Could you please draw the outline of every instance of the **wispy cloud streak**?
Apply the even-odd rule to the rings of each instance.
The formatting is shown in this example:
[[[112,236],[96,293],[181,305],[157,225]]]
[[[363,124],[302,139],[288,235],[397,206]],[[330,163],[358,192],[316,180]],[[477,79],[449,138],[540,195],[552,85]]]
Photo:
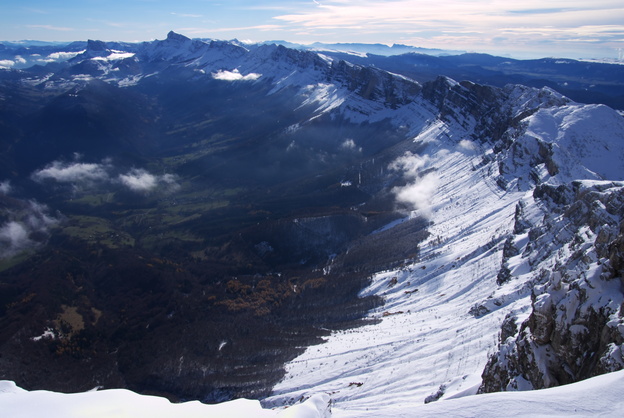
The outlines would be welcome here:
[[[75,29],[67,27],[62,27],[50,25],[25,25],[29,28],[34,29],[42,29],[56,31],[72,31]]]
[[[579,31],[586,37],[615,44],[624,41],[624,2],[609,0],[598,0],[589,4],[584,1],[550,1],[545,5],[543,1],[529,0],[520,5],[500,0],[471,1],[445,0],[438,2],[427,2],[415,0],[364,1],[326,0],[317,6],[294,13],[278,15],[274,18],[290,26],[304,27],[307,33],[320,35],[329,30],[344,31],[355,30],[370,34],[403,34],[403,40],[442,46],[451,44],[471,48],[493,46],[507,41],[510,49],[521,43],[537,44],[549,41],[549,35],[556,32],[558,41],[572,43],[579,39]],[[525,36],[520,40],[512,39],[515,33]]]

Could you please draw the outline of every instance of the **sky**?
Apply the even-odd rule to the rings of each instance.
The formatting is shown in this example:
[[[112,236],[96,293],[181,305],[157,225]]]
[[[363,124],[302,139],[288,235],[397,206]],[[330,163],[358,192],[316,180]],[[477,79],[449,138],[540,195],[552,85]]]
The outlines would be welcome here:
[[[619,58],[624,48],[624,0],[526,0],[519,2],[504,0],[389,0],[381,1],[359,0],[180,0],[173,1],[157,0],[0,0],[0,40],[13,41],[25,39],[47,41],[68,41],[94,39],[108,41],[145,41],[164,38],[172,30],[192,38],[233,39],[248,41],[282,40],[307,44],[315,42],[346,42],[396,44],[506,55],[519,58],[555,57],[578,58]]]

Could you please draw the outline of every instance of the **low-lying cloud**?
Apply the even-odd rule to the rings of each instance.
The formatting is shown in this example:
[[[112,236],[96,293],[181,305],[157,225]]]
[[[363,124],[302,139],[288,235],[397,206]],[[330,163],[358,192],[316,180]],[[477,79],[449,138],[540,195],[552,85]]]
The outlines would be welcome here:
[[[126,174],[119,175],[119,179],[121,183],[131,190],[139,192],[144,192],[149,191],[155,188],[158,184],[157,178],[153,175],[144,170],[140,169],[134,169]]]
[[[362,148],[358,146],[357,145],[353,139],[349,138],[348,138],[340,145],[341,149],[345,150],[361,152]]]
[[[19,56],[15,56],[13,60],[8,59],[2,60],[0,60],[0,69],[9,69],[13,67],[21,64],[25,64],[27,62],[23,57]]]
[[[33,173],[31,178],[38,182],[52,181],[58,183],[69,184],[77,191],[90,190],[99,186],[119,184],[131,191],[144,194],[157,189],[167,192],[178,190],[177,176],[171,174],[155,175],[142,168],[133,168],[127,172],[119,174],[110,161],[106,160],[101,163],[85,163],[77,161],[69,162],[56,161],[44,168]]]
[[[237,69],[232,70],[234,71],[221,70],[216,73],[212,73],[212,76],[214,79],[226,81],[252,81],[256,80],[261,77],[261,74],[255,73],[250,73],[246,75],[242,75]]]
[[[476,144],[472,141],[465,139],[461,140],[458,144],[458,148],[463,151],[467,151],[470,152],[478,150]]]
[[[431,200],[439,185],[439,177],[434,173],[429,173],[419,178],[414,181],[414,182],[402,187],[396,187],[393,191],[398,202],[405,204],[413,210],[419,211],[422,216],[429,217],[431,214]]]
[[[154,175],[143,169],[133,169],[127,173],[119,175],[119,181],[126,187],[134,192],[147,193],[158,187],[161,188],[163,187],[170,191],[176,190],[179,186],[174,175],[169,174],[159,175]]]
[[[58,182],[67,183],[81,183],[99,181],[106,181],[109,177],[108,171],[109,167],[103,164],[91,163],[81,163],[77,162],[67,163],[56,161],[45,168],[34,173],[32,177],[36,180],[52,179]]]
[[[6,181],[0,182],[0,193],[6,195],[8,195],[12,190],[12,188],[9,180]]]
[[[51,227],[59,222],[59,219],[50,215],[47,206],[38,203],[34,201],[24,202],[19,201],[21,207],[17,207],[5,210],[2,214],[3,219],[0,225],[0,259],[9,258],[23,251],[36,248],[44,244],[49,237],[49,231]]]
[[[425,155],[426,156],[420,156],[412,153],[408,151],[402,156],[393,161],[389,166],[390,170],[402,172],[404,176],[411,179],[419,177],[419,174],[427,164],[429,161],[429,157]]]
[[[411,211],[418,211],[420,215],[427,217],[431,216],[431,201],[439,185],[439,177],[435,171],[428,171],[429,158],[426,156],[421,156],[408,152],[394,161],[388,166],[392,170],[401,172],[408,183],[404,186],[393,188],[392,192],[394,193],[397,203]]]

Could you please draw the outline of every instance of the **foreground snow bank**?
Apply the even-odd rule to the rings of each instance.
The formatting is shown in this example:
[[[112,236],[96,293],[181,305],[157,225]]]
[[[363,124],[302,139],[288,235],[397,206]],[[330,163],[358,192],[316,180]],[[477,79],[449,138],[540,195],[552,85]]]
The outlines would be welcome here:
[[[11,381],[0,381],[0,408],[1,416],[15,418],[44,416],[50,418],[138,417],[143,416],[155,418],[182,417],[188,418],[199,417],[219,417],[228,418],[242,417],[273,418],[322,418],[329,417],[329,396],[324,394],[315,395],[304,402],[285,409],[275,410],[263,409],[259,401],[240,399],[215,405],[208,405],[195,401],[177,404],[173,404],[161,397],[141,395],[128,390],[118,389],[69,394],[45,391],[27,391],[18,387]]]
[[[473,417],[477,416],[482,418],[506,416],[533,417],[555,417],[584,416],[621,417],[624,413],[624,399],[623,395],[624,381],[624,370],[588,379],[577,383],[547,389],[519,392],[503,392],[472,396],[455,399],[450,399],[424,405],[412,410],[414,416],[425,417],[433,416],[462,417]],[[386,414],[382,412],[378,417],[400,416],[397,411],[390,411]]]
[[[316,394],[304,402],[286,409],[276,410],[262,409],[258,401],[240,399],[216,405],[202,404],[196,401],[174,405],[163,398],[142,395],[126,390],[109,390],[72,394],[66,394],[44,391],[29,392],[18,387],[12,381],[0,381],[0,410],[3,416],[14,418],[44,416],[52,418],[125,417],[147,416],[152,417],[229,417],[327,418],[332,415],[329,409],[330,395]],[[548,389],[522,392],[505,392],[449,399],[427,404],[415,404],[383,408],[375,411],[375,417],[419,416],[424,417],[442,416],[453,417],[498,417],[502,415],[527,417],[546,416],[589,416],[620,417],[624,411],[624,398],[621,391],[624,386],[624,370],[588,379],[578,383]],[[345,416],[345,411],[336,410],[336,416]]]

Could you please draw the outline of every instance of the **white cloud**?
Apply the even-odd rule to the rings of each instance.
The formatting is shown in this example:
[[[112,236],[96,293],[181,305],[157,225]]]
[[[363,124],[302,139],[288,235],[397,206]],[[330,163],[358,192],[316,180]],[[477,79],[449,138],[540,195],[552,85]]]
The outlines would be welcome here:
[[[16,64],[15,61],[11,60],[0,60],[0,69],[9,69],[13,67]]]
[[[21,64],[26,64],[27,60],[22,57],[23,56],[17,55],[12,59],[14,60],[0,60],[0,69],[7,69],[11,68],[16,65]]]
[[[466,139],[463,140],[462,140],[458,143],[458,147],[460,150],[467,151],[475,151],[477,148],[474,142]]]
[[[58,221],[57,219],[48,215],[49,210],[47,206],[39,203],[35,201],[29,201],[29,208],[26,214],[23,218],[23,220],[27,226],[31,229],[36,231],[47,230],[47,228],[57,223]]]
[[[256,80],[261,77],[261,74],[254,73],[250,73],[244,76],[236,69],[232,70],[234,71],[221,70],[216,73],[212,73],[212,76],[214,79],[228,81],[251,81]]]
[[[354,140],[349,138],[350,139],[346,139],[341,145],[341,148],[345,150],[362,151],[362,148],[357,146]]]
[[[134,192],[147,193],[158,187],[163,188],[168,192],[171,192],[179,189],[179,184],[177,183],[176,176],[169,174],[165,174],[160,176],[154,175],[143,169],[133,169],[127,173],[119,175],[119,181],[126,187]]]
[[[146,192],[151,190],[155,188],[158,184],[157,178],[153,175],[142,169],[134,169],[126,174],[119,175],[119,179],[123,185],[127,187],[131,190],[139,192]]]
[[[55,161],[46,167],[33,173],[31,178],[37,182],[48,181],[55,181],[59,183],[67,183],[72,185],[75,191],[80,191],[98,186],[120,184],[132,191],[142,193],[149,192],[159,187],[162,192],[170,193],[178,190],[180,186],[177,182],[177,177],[172,174],[155,175],[142,168],[134,168],[124,174],[115,175],[115,171],[117,171],[110,160],[106,159],[101,163],[65,162]],[[75,160],[79,160],[82,156],[75,153]]]
[[[22,251],[40,246],[47,240],[49,233],[49,228],[58,222],[58,219],[54,218],[49,215],[47,206],[38,203],[33,200],[24,204],[22,208],[9,210],[4,213],[4,220],[0,227],[0,259],[12,257]]]
[[[491,28],[505,28],[514,27],[523,28],[540,26],[547,27],[592,25],[594,21],[603,24],[617,19],[611,14],[621,13],[624,7],[620,1],[612,0],[597,0],[588,6],[587,2],[578,0],[550,0],[546,6],[543,1],[527,0],[519,7],[516,3],[500,0],[482,0],[478,1],[446,0],[439,2],[427,2],[411,0],[400,0],[378,1],[364,0],[358,1],[326,0],[319,7],[302,9],[296,13],[278,16],[275,19],[310,27],[335,28],[350,26],[374,30],[378,28],[391,28],[397,25],[418,25],[412,27],[411,31],[436,28],[446,31],[482,31]]]
[[[0,227],[0,257],[11,255],[20,250],[32,245],[32,243],[28,237],[29,234],[26,228],[22,223],[15,221],[9,221]]]
[[[180,189],[180,186],[177,180],[178,180],[176,175],[170,174],[166,174],[161,176],[160,175],[159,181],[166,189],[168,192],[172,192],[176,191]]]
[[[50,54],[45,58],[40,59],[40,61],[47,62],[64,61],[72,58],[80,54],[85,52],[85,50],[81,50],[83,51],[75,52],[55,52]]]
[[[12,188],[9,180],[5,180],[7,181],[0,182],[0,193],[7,195],[11,192]]]
[[[428,156],[420,156],[412,153],[408,151],[402,156],[398,158],[389,165],[389,169],[396,171],[401,171],[406,178],[415,179],[419,177],[419,173],[425,166],[429,161]]]
[[[624,15],[624,3],[618,0],[597,0],[591,3],[578,0],[552,0],[548,2],[528,0],[521,4],[500,0],[463,1],[459,0],[444,0],[440,2],[430,2],[407,0],[371,1],[327,0],[315,7],[302,8],[294,13],[279,15],[274,18],[285,23],[285,28],[303,28],[312,37],[321,38],[331,31],[343,38],[372,40],[381,37],[415,45],[452,49],[481,50],[503,50],[509,53],[522,48],[527,51],[538,48],[542,50],[550,49],[550,55],[560,53],[562,48],[585,48],[587,40],[593,38],[594,45],[601,44],[603,48],[615,48],[621,45],[624,34],[622,19]],[[511,35],[517,32],[524,33],[520,39]]]
[[[92,60],[97,61],[108,61],[119,60],[129,58],[135,56],[135,53],[130,52],[114,51],[114,52],[105,57],[96,57],[92,58]]]
[[[55,161],[50,165],[43,169],[35,172],[31,177],[37,181],[40,181],[48,179],[52,179],[58,182],[65,183],[87,183],[97,181],[107,181],[109,177],[106,165],[94,163],[66,163]]]
[[[431,216],[431,201],[439,185],[439,178],[435,171],[425,171],[430,159],[426,156],[421,156],[408,152],[398,158],[389,165],[389,169],[401,172],[408,181],[408,185],[392,188],[397,202],[411,210],[418,211],[420,215],[427,217]]]
[[[398,187],[393,189],[397,200],[400,203],[407,204],[410,209],[419,211],[421,216],[429,217],[431,214],[431,199],[437,190],[439,183],[439,177],[434,173],[429,173],[419,178],[414,181],[414,182],[403,187]]]

